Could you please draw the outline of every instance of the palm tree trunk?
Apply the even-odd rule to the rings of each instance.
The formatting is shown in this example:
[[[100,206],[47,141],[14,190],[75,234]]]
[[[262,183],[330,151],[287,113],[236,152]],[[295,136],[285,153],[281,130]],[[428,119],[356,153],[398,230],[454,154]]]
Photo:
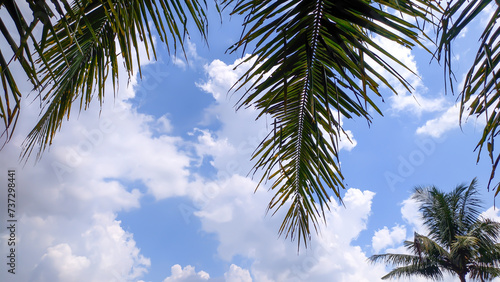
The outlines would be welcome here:
[[[465,276],[467,275],[465,274],[459,274],[460,281],[462,282],[466,282]]]

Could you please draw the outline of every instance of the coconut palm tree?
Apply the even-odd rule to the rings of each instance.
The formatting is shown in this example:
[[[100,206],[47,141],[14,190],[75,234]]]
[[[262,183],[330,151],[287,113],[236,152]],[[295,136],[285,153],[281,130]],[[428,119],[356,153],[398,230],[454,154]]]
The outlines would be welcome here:
[[[458,276],[461,281],[466,281],[467,276],[473,280],[485,281],[500,276],[500,245],[497,241],[500,237],[500,223],[481,217],[480,211],[482,207],[477,190],[477,180],[473,179],[469,185],[458,185],[453,191],[446,193],[434,187],[425,188],[417,187],[412,198],[420,204],[424,225],[429,231],[426,236],[415,232],[413,241],[405,241],[404,246],[408,249],[408,254],[386,254],[374,255],[369,258],[372,262],[382,262],[398,266],[381,279],[420,276],[436,280],[443,278],[443,272]]]

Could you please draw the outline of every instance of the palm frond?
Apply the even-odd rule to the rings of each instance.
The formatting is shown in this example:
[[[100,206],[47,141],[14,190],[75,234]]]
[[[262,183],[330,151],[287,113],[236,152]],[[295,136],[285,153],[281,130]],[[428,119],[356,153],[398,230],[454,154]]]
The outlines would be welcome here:
[[[134,59],[137,63],[139,74],[141,73],[139,51],[145,48],[149,57],[156,57],[152,31],[148,21],[152,22],[161,40],[165,42],[169,51],[178,49],[178,43],[184,52],[183,42],[188,33],[187,26],[188,20],[192,20],[202,36],[206,38],[206,3],[202,4],[198,1],[148,1],[98,1],[78,0],[70,7],[66,6],[66,16],[51,28],[52,33],[41,41],[37,61],[41,66],[41,87],[46,89],[43,95],[39,95],[43,110],[39,121],[30,133],[24,143],[22,157],[27,158],[35,147],[39,148],[37,158],[51,144],[55,134],[60,127],[65,117],[69,117],[73,102],[79,101],[79,110],[85,110],[96,95],[101,105],[104,99],[104,85],[109,77],[112,81],[114,87],[118,78],[118,51],[120,53],[129,76],[134,72]]]
[[[398,254],[386,253],[388,254],[383,254],[373,255],[368,259],[373,263],[377,263],[382,262],[386,264],[397,265],[397,266],[402,265],[415,264],[419,262],[421,258],[417,255],[407,254]]]
[[[457,202],[459,206],[457,207],[458,215],[458,220],[461,224],[462,234],[468,232],[471,228],[477,221],[483,207],[477,187],[477,178],[474,178],[469,185],[461,184],[463,185],[458,185],[452,193],[450,193],[450,197],[454,199],[458,199]]]
[[[381,278],[384,279],[410,277],[414,275],[419,275],[423,276],[427,278],[434,278],[432,279],[440,278],[443,276],[441,271],[435,262],[428,259],[428,257],[422,258],[421,256],[412,254],[390,254],[373,255],[368,259],[373,263],[382,262],[388,264],[398,266],[390,272]]]
[[[3,128],[0,133],[0,137],[5,137],[0,148],[9,141],[15,129],[21,108],[21,100],[23,95],[18,87],[19,77],[15,77],[11,72],[10,67],[11,63],[18,61],[33,88],[39,88],[41,84],[37,73],[38,69],[32,54],[33,53],[40,50],[38,43],[38,39],[34,36],[33,31],[38,24],[43,25],[43,34],[44,36],[54,28],[50,19],[57,14],[62,17],[64,13],[61,8],[61,5],[69,5],[67,0],[55,1],[53,8],[44,1],[32,0],[27,0],[31,14],[21,10],[17,1],[0,1],[0,10],[5,10],[7,14],[4,18],[0,19],[0,29],[1,35],[10,46],[10,50],[5,49],[0,51],[0,79],[4,93],[0,98],[0,118],[3,124]],[[9,22],[15,24],[15,31],[7,27]],[[23,77],[21,82],[25,82]]]
[[[420,206],[419,210],[422,212],[422,216],[424,220],[424,224],[429,228],[429,236],[444,246],[450,247],[454,237],[457,233],[459,229],[457,225],[456,216],[453,208],[457,205],[458,198],[454,201],[444,193],[435,187],[421,188],[423,187],[417,187],[414,191],[412,198],[419,202]]]
[[[497,264],[497,266],[475,265],[475,266],[468,268],[470,269],[469,276],[472,280],[483,281],[490,281],[495,278],[500,277],[500,269]]]
[[[496,1],[496,8],[492,15],[481,36],[476,56],[465,78],[464,85],[460,93],[461,106],[460,113],[460,122],[464,116],[484,116],[486,123],[481,137],[476,147],[478,151],[478,162],[482,151],[485,146],[492,165],[492,169],[488,186],[488,190],[494,177],[497,166],[500,160],[500,154],[494,150],[494,141],[499,132],[500,118],[498,111],[500,107],[499,81],[500,77],[498,65],[500,61],[500,43],[499,39],[500,31],[495,24],[500,15],[500,7]],[[438,34],[439,43],[437,53],[438,60],[443,60],[449,73],[451,87],[453,91],[453,83],[451,67],[451,46],[453,41],[467,25],[471,23],[488,5],[495,1],[488,0],[468,1],[464,0],[450,1],[442,16],[441,25]],[[500,192],[499,182],[495,186],[496,191],[495,196]]]
[[[267,114],[272,120],[272,130],[252,156],[256,161],[254,170],[265,170],[261,181],[272,180],[271,189],[277,191],[268,209],[277,210],[290,202],[289,208],[279,232],[307,244],[311,225],[316,229],[320,218],[329,206],[331,192],[340,200],[344,184],[339,161],[339,139],[343,138],[344,131],[340,124],[340,115],[347,118],[360,117],[370,121],[369,106],[381,114],[374,97],[382,100],[382,95],[379,91],[380,83],[394,90],[385,77],[376,70],[380,67],[395,77],[410,91],[411,88],[402,76],[395,71],[393,65],[405,66],[373,40],[373,36],[379,36],[408,47],[421,43],[416,26],[386,11],[391,8],[409,17],[426,18],[425,9],[416,4],[430,1],[371,1],[354,0],[346,1],[236,1],[226,0],[225,4],[236,2],[233,14],[245,15],[245,31],[230,51],[246,50],[247,46],[253,46],[252,53],[246,60],[256,62],[240,80],[235,89],[245,89],[245,93],[239,102],[239,107],[255,107],[260,113],[259,117]]]
[[[395,268],[386,275],[381,278],[383,279],[404,278],[406,277],[421,276],[429,279],[438,280],[443,278],[443,274],[439,267],[435,265],[430,263],[426,263],[425,261],[421,261],[417,263]]]

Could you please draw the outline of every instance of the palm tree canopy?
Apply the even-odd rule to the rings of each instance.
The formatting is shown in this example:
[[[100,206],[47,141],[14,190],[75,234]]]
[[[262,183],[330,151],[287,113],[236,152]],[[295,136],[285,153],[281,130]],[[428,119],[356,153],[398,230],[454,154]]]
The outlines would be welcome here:
[[[498,242],[500,235],[500,223],[481,217],[480,212],[482,205],[477,192],[477,180],[475,179],[468,185],[458,185],[452,192],[445,193],[435,187],[422,188],[418,186],[414,192],[413,199],[420,204],[420,209],[425,227],[430,231],[427,236],[415,232],[413,241],[406,241],[404,244],[410,254],[383,254],[370,257],[371,262],[383,262],[398,266],[382,278],[384,279],[406,277],[417,275],[436,280],[442,278],[444,273],[457,274],[464,282],[467,275],[474,280],[484,281],[500,276],[500,246]]]

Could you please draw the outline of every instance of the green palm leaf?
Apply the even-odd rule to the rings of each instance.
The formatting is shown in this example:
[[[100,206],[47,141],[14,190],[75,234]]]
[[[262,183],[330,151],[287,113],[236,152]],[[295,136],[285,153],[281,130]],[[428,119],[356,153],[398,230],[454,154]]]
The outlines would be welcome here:
[[[408,83],[394,70],[393,65],[405,66],[373,40],[373,36],[380,36],[408,47],[420,44],[416,26],[386,11],[386,9],[396,9],[407,16],[425,18],[425,9],[417,5],[429,1],[399,1],[397,5],[390,1],[290,1],[223,1],[227,5],[236,2],[233,14],[245,15],[245,31],[237,43],[229,49],[233,52],[253,45],[252,55],[245,60],[255,62],[235,88],[247,90],[239,102],[239,107],[256,107],[260,112],[259,116],[268,115],[272,118],[272,130],[252,156],[256,161],[254,170],[265,170],[261,181],[272,180],[271,188],[277,192],[267,208],[277,210],[285,205],[291,204],[279,232],[306,244],[310,234],[310,225],[317,229],[320,218],[324,218],[325,209],[329,209],[330,193],[340,200],[344,184],[339,161],[339,140],[346,137],[340,122],[341,115],[347,118],[360,117],[370,121],[369,107],[381,114],[374,98],[382,99],[379,82],[394,90],[384,76],[375,69],[380,67],[395,77],[410,90]]]
[[[4,10],[8,13],[4,18],[0,19],[0,30],[1,34],[12,50],[0,50],[0,79],[4,93],[0,98],[0,119],[2,120],[4,128],[0,134],[1,137],[5,136],[4,144],[9,141],[16,126],[20,110],[22,95],[17,85],[19,79],[13,76],[10,69],[10,64],[15,61],[19,62],[33,88],[37,88],[41,86],[37,71],[37,65],[32,57],[32,53],[40,50],[38,39],[34,37],[33,31],[38,24],[43,24],[43,36],[54,29],[50,19],[56,13],[60,16],[64,15],[61,5],[65,6],[69,5],[68,1],[62,0],[58,2],[53,0],[55,12],[52,9],[45,1],[27,0],[31,13],[27,15],[20,8],[16,1],[0,1],[0,9]],[[9,20],[15,25],[15,31],[6,27]],[[61,21],[65,20],[64,16]]]
[[[498,66],[500,59],[500,43],[499,39],[500,31],[496,26],[496,21],[500,14],[500,8],[497,1],[485,0],[473,1],[459,0],[449,2],[442,17],[438,35],[439,43],[437,53],[438,60],[444,60],[445,66],[449,72],[449,80],[453,91],[453,74],[451,70],[451,58],[452,42],[468,24],[469,24],[490,4],[495,5],[495,9],[480,38],[478,50],[471,67],[466,76],[463,89],[460,93],[461,108],[460,113],[460,122],[464,116],[484,116],[486,123],[481,137],[476,147],[478,151],[478,160],[483,149],[485,146],[492,165],[489,187],[495,175],[496,169],[500,160],[500,154],[495,152],[494,147],[495,136],[499,134],[500,117],[498,113],[500,106],[499,82],[500,76]],[[500,182],[495,185],[496,190],[495,197],[500,191]]]
[[[23,144],[23,157],[28,157],[34,148],[38,146],[37,158],[51,142],[65,117],[69,117],[73,103],[79,100],[79,110],[86,109],[96,94],[101,105],[104,98],[104,85],[109,77],[115,86],[118,77],[118,52],[120,52],[129,75],[133,74],[134,58],[138,63],[140,74],[139,54],[140,48],[144,47],[150,56],[156,57],[152,32],[148,22],[150,19],[161,40],[165,42],[169,49],[177,50],[179,44],[184,52],[183,42],[188,33],[187,26],[188,20],[192,20],[202,36],[206,38],[206,16],[205,11],[206,3],[202,4],[198,1],[145,1],[96,1],[78,0],[70,8],[68,5],[66,16],[53,26],[51,34],[44,38],[40,44],[37,63],[41,65],[40,76],[40,87],[47,90],[39,96],[43,107],[40,119]]]

